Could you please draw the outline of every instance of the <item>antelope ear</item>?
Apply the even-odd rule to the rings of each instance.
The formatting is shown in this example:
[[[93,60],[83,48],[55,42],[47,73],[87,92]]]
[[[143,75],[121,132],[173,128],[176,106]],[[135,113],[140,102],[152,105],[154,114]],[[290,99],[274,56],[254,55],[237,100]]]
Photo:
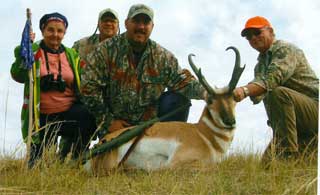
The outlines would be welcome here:
[[[211,93],[210,95],[207,90],[204,90],[203,95],[203,100],[208,104],[212,104],[212,101],[213,97]]]
[[[203,94],[202,95],[203,99],[207,102],[208,98],[208,94],[207,90],[204,90]]]

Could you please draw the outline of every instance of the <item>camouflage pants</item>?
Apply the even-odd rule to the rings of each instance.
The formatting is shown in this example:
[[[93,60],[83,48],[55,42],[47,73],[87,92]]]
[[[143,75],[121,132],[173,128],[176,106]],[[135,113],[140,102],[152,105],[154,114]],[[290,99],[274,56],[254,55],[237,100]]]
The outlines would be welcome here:
[[[318,101],[315,100],[305,95],[291,89],[284,87],[278,87],[268,94],[267,98],[268,104],[268,108],[266,108],[270,123],[273,130],[273,142],[276,146],[276,153],[282,152],[285,154],[299,153],[303,152],[307,148],[316,149],[318,144]],[[270,146],[268,149],[270,150]]]

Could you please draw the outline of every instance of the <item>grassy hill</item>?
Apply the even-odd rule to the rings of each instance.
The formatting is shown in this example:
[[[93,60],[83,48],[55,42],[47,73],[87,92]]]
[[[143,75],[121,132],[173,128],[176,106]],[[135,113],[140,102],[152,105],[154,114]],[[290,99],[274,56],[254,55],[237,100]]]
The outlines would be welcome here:
[[[266,165],[259,162],[258,156],[252,155],[234,155],[230,156],[221,163],[205,166],[198,163],[194,163],[174,170],[163,170],[151,172],[146,172],[139,170],[116,170],[111,172],[106,176],[96,176],[88,174],[81,168],[75,168],[68,163],[60,164],[54,155],[51,154],[44,157],[44,160],[31,170],[26,169],[24,159],[12,159],[8,156],[0,155],[0,194],[165,194],[204,194],[225,195],[252,194],[279,195],[306,194],[317,194],[317,162],[316,157],[312,157],[287,160],[274,160]]]

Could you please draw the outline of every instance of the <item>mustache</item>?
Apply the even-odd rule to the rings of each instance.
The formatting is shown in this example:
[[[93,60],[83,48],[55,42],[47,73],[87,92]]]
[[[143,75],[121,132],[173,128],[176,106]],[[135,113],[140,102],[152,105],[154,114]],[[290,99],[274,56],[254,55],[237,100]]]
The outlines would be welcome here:
[[[135,30],[134,33],[138,33],[146,35],[145,34],[147,33],[143,30],[137,29],[139,30]]]

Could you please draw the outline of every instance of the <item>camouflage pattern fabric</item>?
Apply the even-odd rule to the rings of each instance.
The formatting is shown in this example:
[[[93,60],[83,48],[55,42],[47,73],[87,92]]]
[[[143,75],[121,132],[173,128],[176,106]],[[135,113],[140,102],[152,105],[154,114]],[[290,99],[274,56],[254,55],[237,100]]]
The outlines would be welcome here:
[[[119,119],[124,120],[133,125],[156,116],[156,101],[166,89],[176,91],[183,94],[190,99],[203,99],[204,88],[194,78],[188,70],[183,70],[179,67],[178,62],[172,53],[168,51],[155,42],[149,39],[146,48],[141,57],[138,64],[134,64],[134,55],[125,33],[103,42],[97,47],[94,52],[90,53],[87,59],[87,65],[85,70],[82,74],[82,85],[83,100],[95,116],[98,122],[101,122],[98,128],[106,132],[111,121]]]
[[[94,34],[94,35],[86,37],[83,38],[75,42],[73,46],[71,47],[73,48],[78,52],[81,59],[85,59],[88,54],[93,51],[95,47],[99,44],[99,34]]]
[[[254,73],[255,77],[253,81],[250,82],[258,85],[262,87],[267,90],[267,93],[279,86],[283,86],[289,88],[306,95],[313,99],[318,101],[319,91],[319,80],[314,72],[311,68],[302,50],[298,48],[294,45],[290,43],[280,40],[275,40],[269,50],[264,54],[260,54],[258,57],[258,62],[255,68]],[[264,96],[252,97],[251,100],[255,103],[259,103],[267,94],[262,95]],[[270,106],[266,105],[266,109]],[[267,104],[266,100],[264,104]]]
[[[315,144],[314,138],[318,133],[318,107],[319,85],[319,80],[314,72],[311,68],[302,50],[292,44],[279,40],[275,40],[267,52],[258,56],[258,62],[255,68],[255,78],[251,83],[256,84],[266,89],[266,93],[259,97],[250,97],[254,103],[258,103],[263,99],[264,105],[269,119],[269,123],[273,130],[273,139],[277,145],[277,150],[290,154],[302,151],[306,147],[301,147],[309,144],[311,139]],[[267,154],[270,149],[268,147]]]

